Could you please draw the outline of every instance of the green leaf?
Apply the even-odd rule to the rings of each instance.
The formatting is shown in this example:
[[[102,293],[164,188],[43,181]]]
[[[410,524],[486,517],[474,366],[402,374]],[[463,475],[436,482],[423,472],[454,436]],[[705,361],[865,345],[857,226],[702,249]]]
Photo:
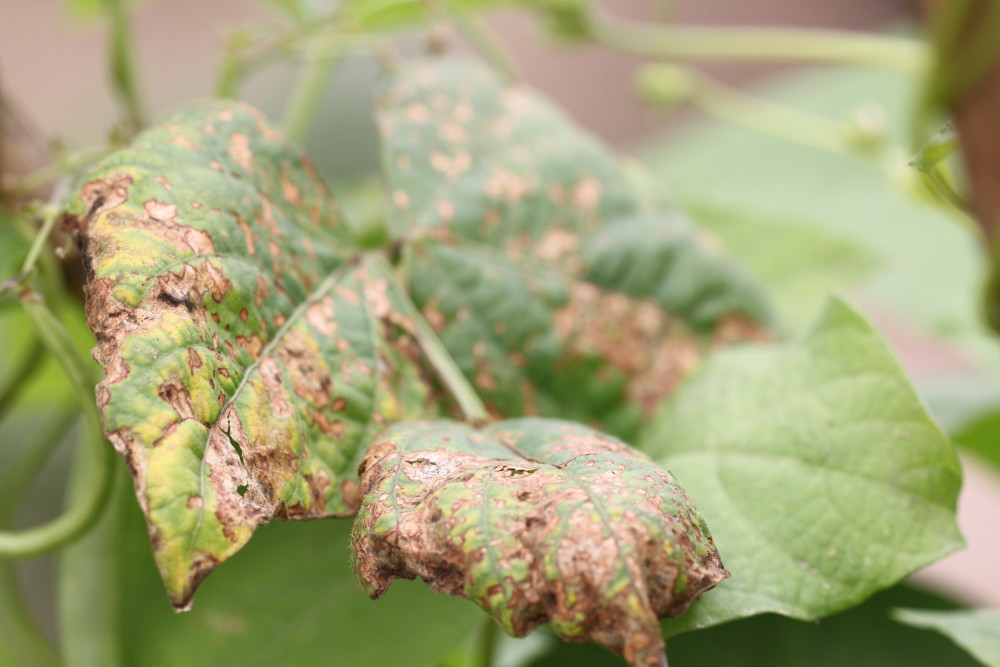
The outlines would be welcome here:
[[[647,209],[627,172],[607,149],[579,130],[564,115],[521,86],[504,85],[491,71],[462,60],[438,60],[404,66],[395,76],[381,98],[379,118],[390,203],[390,226],[394,236],[411,241],[407,258],[408,282],[412,295],[489,408],[497,415],[540,414],[594,420],[626,433],[642,408],[649,410],[693,366],[706,339],[726,337],[739,328],[750,338],[760,335],[759,326],[732,326],[769,321],[762,300],[744,272],[716,249],[705,247],[679,214]]]
[[[188,614],[174,614],[161,600],[162,585],[148,555],[148,545],[140,514],[133,509],[129,514],[125,544],[121,622],[127,664],[139,667],[217,667],[221,665],[405,665],[409,667],[436,667],[440,656],[482,621],[479,614],[470,614],[467,603],[433,593],[424,586],[404,581],[375,605],[359,588],[348,563],[350,521],[342,520],[291,524],[276,522],[260,530],[250,544],[213,576],[211,584],[199,592],[197,606]]]
[[[810,621],[849,607],[963,545],[955,519],[955,504],[962,476],[953,447],[928,415],[884,342],[859,315],[841,302],[832,301],[806,336],[780,346],[738,350],[717,356],[659,412],[644,439],[644,450],[679,476],[712,523],[715,536],[734,577],[698,603],[683,618],[664,623],[667,635],[764,612],[774,612]]]
[[[892,617],[902,623],[920,628],[933,629],[943,634],[968,651],[985,665],[992,667],[1000,667],[1000,612],[993,610],[931,611],[915,609],[896,609]]]
[[[394,579],[421,577],[435,590],[470,599],[490,613],[510,635],[524,636],[545,622],[563,639],[596,641],[621,654],[633,665],[665,665],[657,618],[683,614],[692,600],[727,576],[704,522],[673,476],[621,442],[577,424],[556,420],[523,419],[495,423],[480,431],[451,421],[398,424],[382,435],[361,464],[364,499],[355,526],[356,571],[371,597],[380,597]]]
[[[370,438],[390,420],[431,414],[428,390],[407,354],[416,347],[401,328],[409,323],[393,309],[386,279],[355,248],[329,196],[312,169],[255,110],[231,102],[203,102],[183,108],[90,171],[75,201],[88,275],[86,312],[98,342],[93,354],[106,371],[96,393],[108,436],[126,460],[134,477],[139,504],[147,514],[154,553],[173,604],[186,608],[200,579],[245,544],[257,526],[273,519],[353,515],[358,503],[356,465]]]
[[[900,585],[878,594],[860,605],[818,622],[803,622],[769,613],[670,638],[667,653],[671,664],[686,667],[756,667],[762,665],[769,667],[884,667],[888,665],[975,667],[978,663],[944,637],[898,624],[889,618],[889,610],[899,605],[954,607],[951,603],[927,592]],[[620,667],[621,660],[596,646],[552,642],[552,649],[533,660],[517,663],[525,667]]]

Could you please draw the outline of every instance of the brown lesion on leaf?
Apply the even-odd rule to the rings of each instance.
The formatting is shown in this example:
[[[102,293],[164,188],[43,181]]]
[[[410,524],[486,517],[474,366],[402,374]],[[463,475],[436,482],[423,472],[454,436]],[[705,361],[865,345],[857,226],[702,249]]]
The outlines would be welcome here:
[[[197,373],[198,369],[204,365],[204,361],[202,358],[194,348],[188,348],[187,359],[188,366],[192,374],[193,375]]]
[[[695,334],[665,312],[652,299],[636,299],[620,293],[602,289],[587,283],[575,283],[571,288],[568,303],[557,311],[555,317],[556,332],[567,346],[569,358],[595,356],[604,360],[628,378],[628,399],[640,405],[648,415],[684,379],[697,367],[701,357],[699,342]]]
[[[326,297],[315,302],[306,309],[306,320],[310,326],[324,336],[332,338],[337,334],[337,325],[335,316],[333,299]]]
[[[595,640],[624,656],[633,665],[662,665],[664,649],[657,619],[682,614],[693,600],[727,576],[710,537],[703,534],[693,505],[667,472],[657,470],[635,451],[608,437],[576,431],[554,439],[547,458],[566,450],[576,455],[559,467],[518,456],[498,459],[495,446],[487,456],[450,448],[443,433],[424,438],[427,448],[404,442],[412,425],[387,432],[370,448],[358,469],[365,500],[354,530],[357,572],[375,598],[380,597],[393,579],[421,577],[432,589],[462,598],[477,588],[477,575],[501,581],[471,599],[496,616],[507,618],[507,630],[520,637],[550,620],[566,640]],[[631,493],[638,481],[636,474],[626,481],[628,462],[650,469],[644,497]],[[492,433],[511,448],[519,434]],[[487,442],[475,432],[468,440]]]
[[[82,235],[86,230],[91,221],[126,202],[128,198],[128,191],[133,182],[132,177],[122,172],[114,172],[103,178],[94,180],[83,185],[79,192],[79,198],[85,209],[85,213],[79,216],[65,213],[60,220],[60,227],[72,235],[80,238],[82,243],[86,244],[86,237]],[[86,262],[91,262],[85,246],[82,253]]]
[[[190,391],[183,385],[179,379],[174,378],[162,383],[161,383],[158,389],[158,397],[171,406],[182,420],[195,418],[194,410],[191,401]]]
[[[253,358],[257,358],[260,354],[265,346],[265,342],[258,333],[247,337],[238,334],[235,338],[236,345],[248,351]]]
[[[279,419],[285,419],[291,417],[293,412],[283,381],[282,370],[276,359],[270,356],[265,356],[258,359],[258,370],[263,382],[268,400],[272,407],[272,414]]]
[[[249,173],[252,171],[252,161],[253,155],[250,146],[249,138],[246,134],[239,132],[234,132],[229,135],[228,151],[231,158],[244,170]]]
[[[287,166],[283,166],[281,170],[281,175],[280,179],[282,195],[287,202],[297,205],[302,202],[302,195],[299,187],[289,178]]]
[[[732,313],[724,316],[720,319],[712,335],[711,345],[712,349],[720,349],[735,344],[753,342],[759,343],[770,342],[775,339],[774,332],[760,324],[740,314]]]

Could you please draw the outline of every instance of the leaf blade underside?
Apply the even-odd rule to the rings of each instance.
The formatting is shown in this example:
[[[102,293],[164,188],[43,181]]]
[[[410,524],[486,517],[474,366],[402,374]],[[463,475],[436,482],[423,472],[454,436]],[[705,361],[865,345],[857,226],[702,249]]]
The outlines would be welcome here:
[[[564,640],[596,640],[621,654],[634,665],[664,665],[664,649],[657,620],[662,616],[683,614],[692,600],[727,576],[706,525],[673,476],[621,442],[583,426],[563,421],[529,418],[495,423],[481,430],[453,422],[399,423],[382,435],[361,464],[365,497],[354,526],[355,569],[371,597],[381,597],[393,579],[420,577],[437,591],[470,599],[493,616],[509,634],[523,636],[545,622]]]

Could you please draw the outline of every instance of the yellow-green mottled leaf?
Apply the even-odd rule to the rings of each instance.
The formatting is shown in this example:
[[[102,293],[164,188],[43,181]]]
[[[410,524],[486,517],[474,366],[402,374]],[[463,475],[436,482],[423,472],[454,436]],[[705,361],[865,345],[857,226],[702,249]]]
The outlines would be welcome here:
[[[625,434],[694,367],[707,343],[759,337],[769,318],[760,295],[744,271],[718,249],[704,244],[680,214],[646,208],[633,180],[611,152],[576,127],[566,116],[520,85],[505,85],[490,70],[466,61],[441,59],[404,66],[381,95],[379,117],[388,187],[390,228],[395,236],[415,240],[408,246],[407,281],[415,300],[495,415],[542,414],[594,421]]]
[[[332,201],[307,160],[286,145],[278,132],[255,110],[232,102],[205,102],[184,107],[91,170],[74,203],[88,274],[86,312],[98,342],[93,354],[106,371],[96,393],[107,434],[129,465],[140,504],[147,516],[155,558],[174,605],[187,607],[200,579],[244,545],[258,525],[274,519],[352,515],[359,501],[355,469],[369,439],[389,421],[426,413],[427,390],[411,360],[414,346],[405,332],[408,323],[392,307],[388,281],[356,251]]]
[[[380,436],[361,463],[363,502],[354,527],[355,568],[369,595],[380,598],[394,579],[422,577],[434,590],[470,599],[491,614],[509,634],[522,637],[547,621],[556,634],[571,641],[594,640],[621,654],[633,665],[666,665],[658,618],[683,614],[692,600],[727,576],[704,521],[672,475],[620,441],[577,424],[556,420],[524,419],[495,423],[481,430],[450,422],[399,423]]]

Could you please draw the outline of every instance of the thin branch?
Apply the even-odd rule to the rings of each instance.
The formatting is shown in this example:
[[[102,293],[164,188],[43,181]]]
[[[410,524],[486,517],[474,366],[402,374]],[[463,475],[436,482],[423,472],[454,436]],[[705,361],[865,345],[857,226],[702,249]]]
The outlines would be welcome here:
[[[0,627],[5,629],[0,633],[4,638],[5,647],[20,661],[27,660],[29,665],[40,667],[55,667],[58,662],[56,652],[37,625],[25,603],[12,561],[0,558]],[[57,445],[63,440],[67,431],[78,418],[75,412],[64,411],[62,415],[49,423],[40,437],[18,449],[0,486],[0,528],[6,528],[12,521],[15,508]]]
[[[84,493],[64,514],[44,525],[21,531],[0,531],[0,556],[21,558],[35,556],[52,551],[72,541],[93,526],[103,510],[110,492],[113,466],[113,450],[105,441],[93,393],[94,381],[88,364],[77,351],[63,325],[36,294],[29,292],[21,296],[21,302],[27,315],[34,325],[36,334],[62,368],[79,401],[85,420],[84,442],[87,447],[91,478]]]
[[[335,66],[343,54],[343,49],[333,49],[320,50],[308,57],[293,89],[291,99],[286,108],[284,124],[286,133],[291,140],[301,143],[305,137],[317,109],[329,84]]]
[[[915,40],[836,30],[753,27],[748,28],[698,27],[642,23],[615,18],[597,10],[592,10],[586,17],[587,36],[598,43],[620,50],[665,59],[729,60],[748,61],[775,61],[875,66],[922,74],[928,63],[928,50],[923,43]]]
[[[475,390],[422,314],[413,302],[386,259],[380,254],[372,254],[372,259],[393,283],[392,287],[405,310],[404,315],[412,321],[417,341],[440,380],[455,399],[466,420],[472,424],[486,423],[490,418],[485,406]]]
[[[5,386],[0,387],[0,421],[17,399],[18,395],[44,358],[45,354],[45,346],[35,338],[25,353],[19,355],[20,360],[18,366],[8,379]]]
[[[125,114],[131,132],[135,132],[145,126],[145,115],[139,97],[138,86],[133,67],[136,58],[131,37],[131,26],[127,10],[124,5],[125,0],[105,0],[108,13],[110,33],[108,59],[113,87]]]

